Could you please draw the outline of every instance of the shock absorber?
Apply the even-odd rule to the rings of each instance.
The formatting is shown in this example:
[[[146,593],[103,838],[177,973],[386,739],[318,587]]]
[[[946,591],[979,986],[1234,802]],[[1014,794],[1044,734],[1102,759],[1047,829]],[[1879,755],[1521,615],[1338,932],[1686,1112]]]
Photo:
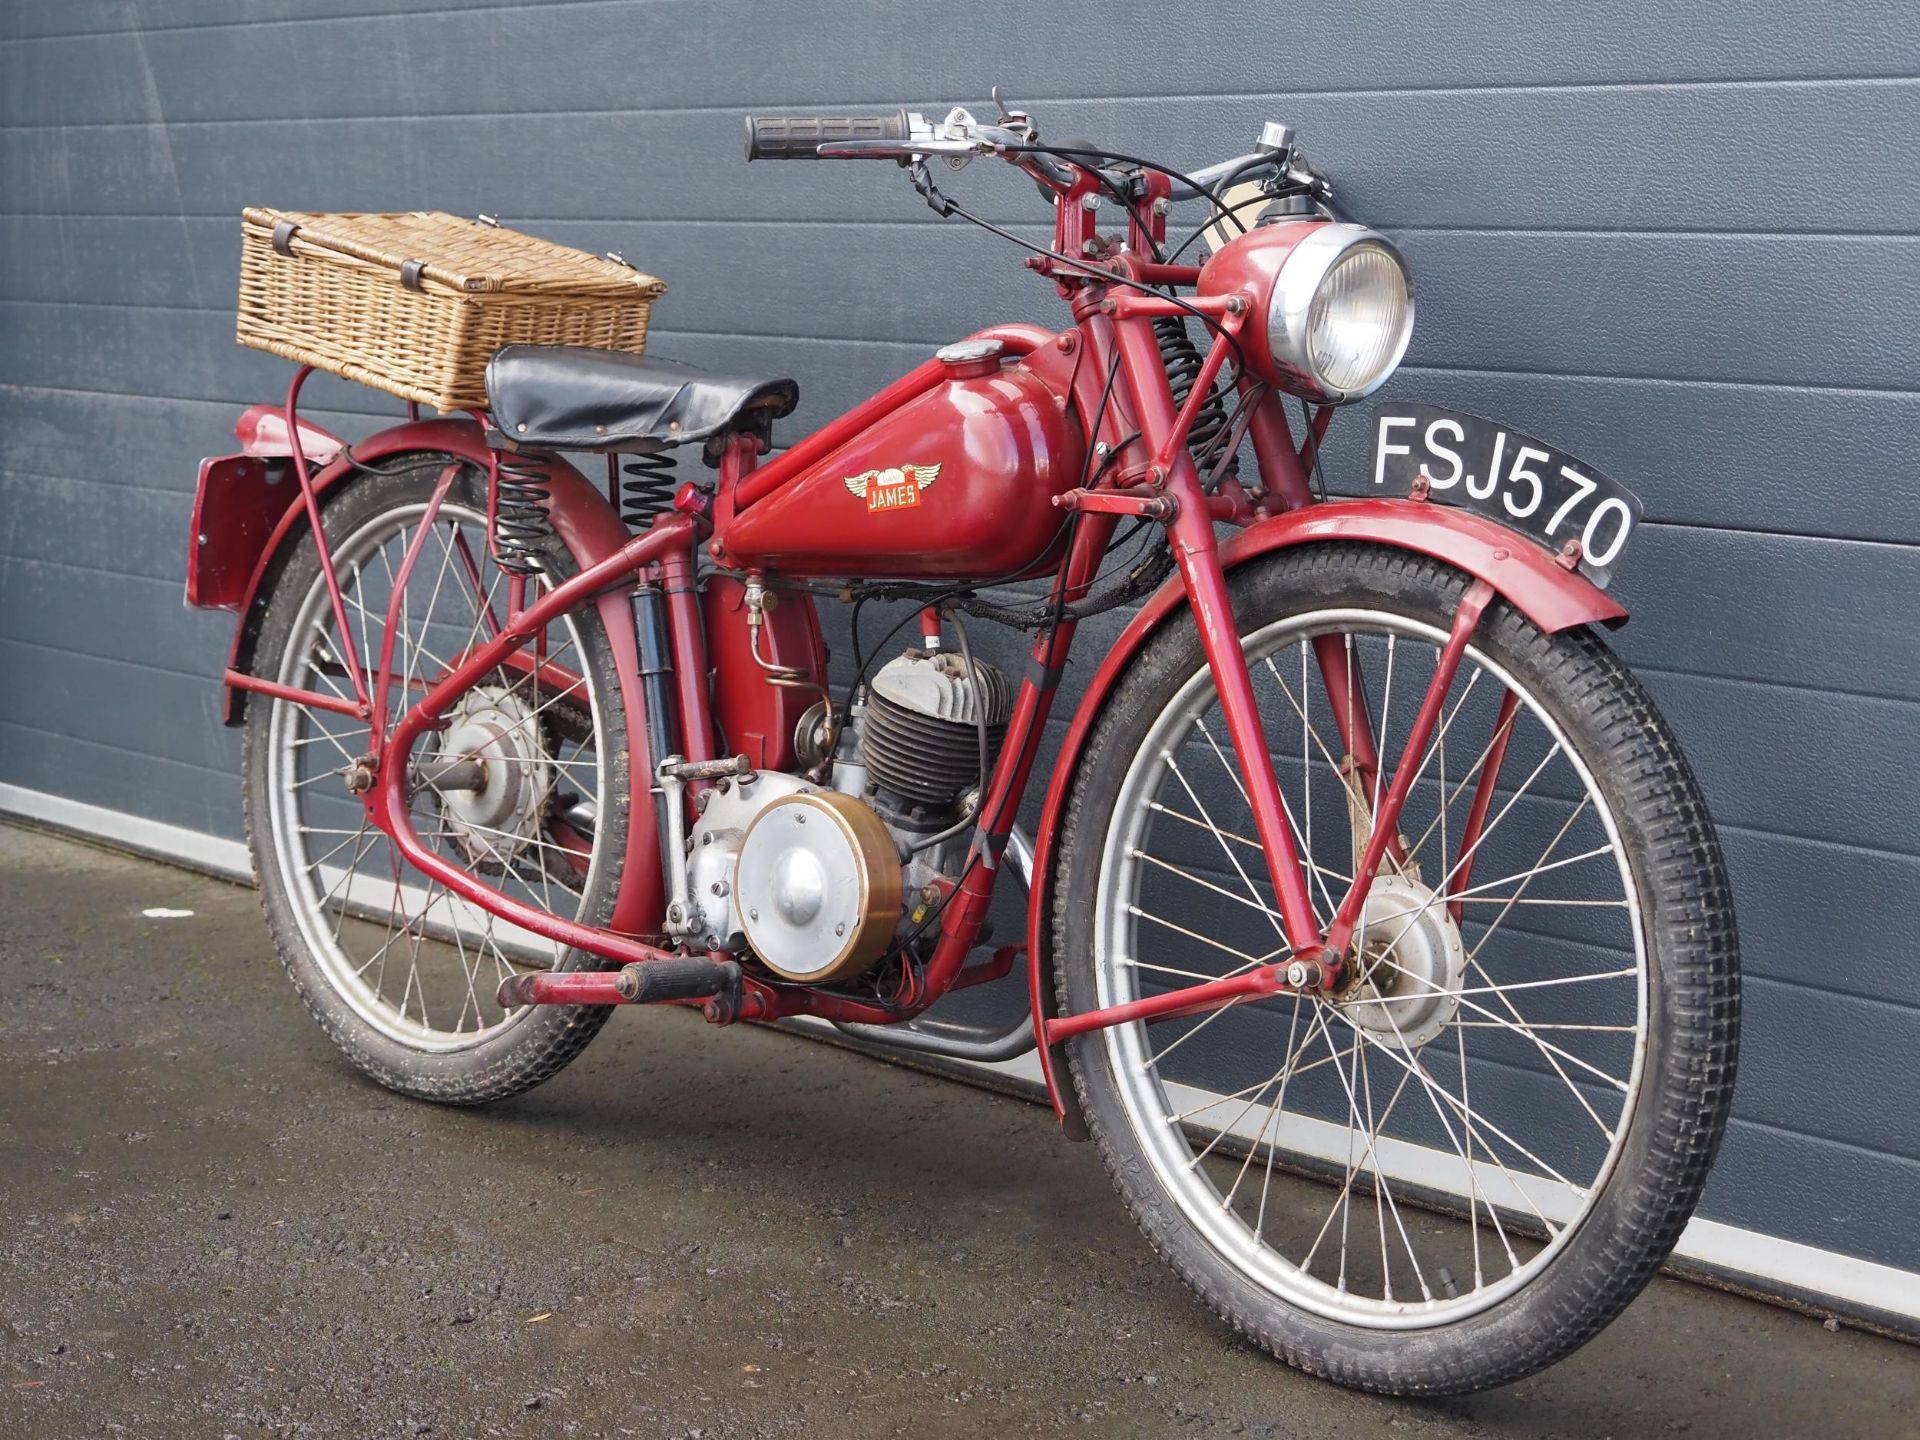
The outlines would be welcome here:
[[[638,455],[624,465],[621,485],[621,519],[635,532],[649,527],[655,517],[671,508],[677,489],[675,471],[676,457],[669,451]]]
[[[542,550],[554,532],[547,504],[551,493],[545,468],[552,458],[542,452],[500,453],[495,462],[492,526],[495,559],[503,570],[522,577],[544,570]]]
[[[1184,320],[1177,317],[1160,317],[1152,323],[1163,363],[1169,380],[1176,410],[1184,404],[1203,366],[1202,357],[1190,338]],[[1221,392],[1217,387],[1207,395],[1188,434],[1188,452],[1196,458],[1203,456],[1226,429],[1228,420]],[[1237,474],[1237,461],[1230,461],[1223,478]]]

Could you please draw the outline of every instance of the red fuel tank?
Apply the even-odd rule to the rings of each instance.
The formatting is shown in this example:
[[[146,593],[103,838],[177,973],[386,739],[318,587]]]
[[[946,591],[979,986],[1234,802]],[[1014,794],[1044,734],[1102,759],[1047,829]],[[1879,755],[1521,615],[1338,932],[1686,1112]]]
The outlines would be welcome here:
[[[728,564],[804,577],[1009,578],[1052,566],[1068,515],[1051,501],[1080,481],[1086,446],[1080,425],[1068,412],[1068,399],[1021,363],[1003,364],[997,352],[979,353],[998,342],[968,342],[941,352],[949,377],[877,419],[845,444],[733,517],[721,538]]]

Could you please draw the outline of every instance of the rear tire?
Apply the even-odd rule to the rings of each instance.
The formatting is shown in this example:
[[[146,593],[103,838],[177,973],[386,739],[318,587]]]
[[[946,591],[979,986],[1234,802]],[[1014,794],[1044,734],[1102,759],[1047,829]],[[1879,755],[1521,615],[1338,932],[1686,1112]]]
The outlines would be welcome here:
[[[356,1069],[398,1093],[445,1104],[478,1105],[518,1094],[551,1077],[577,1056],[603,1025],[611,1007],[534,1006],[507,1013],[492,1002],[499,978],[518,969],[591,970],[606,968],[599,957],[505,929],[411,871],[327,771],[359,753],[366,727],[351,719],[255,694],[249,698],[243,741],[244,796],[250,847],[269,932],[295,990],[322,1030]],[[597,610],[589,604],[549,628],[550,659],[578,669],[579,691],[554,697],[503,675],[490,689],[489,719],[534,740],[519,751],[526,792],[510,819],[461,826],[443,797],[424,789],[414,802],[417,834],[458,864],[557,914],[600,926],[610,922],[627,844],[630,786],[625,713],[612,648]],[[485,546],[486,476],[469,466],[454,480],[435,530],[407,587],[408,609],[396,634],[395,670],[411,669],[416,684],[480,633],[478,593],[495,600],[502,579]],[[328,499],[323,518],[343,590],[366,605],[368,647],[355,627],[363,667],[374,667],[392,574],[447,461],[437,456],[384,473],[363,472]],[[301,538],[272,584],[255,654],[255,673],[317,690],[348,685],[337,661],[323,674],[334,625],[311,536]],[[584,863],[565,854],[552,824],[557,802],[590,790],[597,810]],[[542,552],[547,577],[557,582],[579,567],[555,536]],[[569,760],[559,727],[592,733]],[[462,576],[468,560],[482,579],[476,586]]]
[[[1494,952],[1455,978],[1394,1000],[1273,998],[1262,1030],[1257,1006],[1208,1034],[1211,1016],[1150,1027],[1137,1024],[1077,1036],[1066,1045],[1071,1077],[1101,1157],[1133,1216],[1152,1244],[1211,1307],[1256,1344],[1300,1369],[1360,1389],[1402,1396],[1460,1393],[1512,1382],[1558,1360],[1596,1334],[1638,1294],[1671,1251],[1700,1194],[1727,1118],[1737,1055],[1737,939],[1727,882],[1706,804],[1670,732],[1646,692],[1599,639],[1585,630],[1548,635],[1496,598],[1473,636],[1469,659],[1519,691],[1518,719],[1564,739],[1570,772],[1587,777],[1588,800],[1568,781],[1562,800],[1576,815],[1590,802],[1620,854],[1591,871],[1596,894],[1618,866],[1638,978],[1570,988],[1602,963],[1584,940],[1572,947],[1586,958],[1581,972],[1523,982],[1510,998],[1509,970]],[[1216,699],[1193,622],[1183,615],[1169,620],[1117,682],[1071,792],[1054,883],[1054,949],[1060,1014],[1080,1013],[1139,993],[1141,966],[1213,978],[1232,939],[1243,950],[1279,944],[1265,924],[1272,893],[1236,879],[1229,865],[1156,931],[1127,927],[1142,912],[1153,866],[1133,859],[1179,839],[1168,811],[1197,809],[1214,833],[1216,866],[1230,841],[1252,833],[1249,811],[1213,814],[1194,760],[1180,771],[1187,731],[1169,729],[1178,714],[1202,723]],[[1394,550],[1341,544],[1282,553],[1231,572],[1230,590],[1297,833],[1307,785],[1322,784],[1320,809],[1306,811],[1306,833],[1335,831],[1333,844],[1312,855],[1328,877],[1350,876],[1360,822],[1303,737],[1331,724],[1314,697],[1290,709],[1272,681],[1306,675],[1311,636],[1333,625],[1396,634],[1403,673],[1442,641],[1469,578],[1447,567]],[[1230,1086],[1190,1079],[1207,1069],[1258,1078],[1276,1053],[1296,1080],[1293,1104],[1284,1081],[1257,1129],[1193,1098]],[[1490,1131],[1502,1093],[1486,1076],[1529,1073],[1525,1083],[1551,1095],[1553,1069],[1579,1104],[1564,1102],[1570,1118],[1515,1137],[1516,1120]],[[1452,1134],[1467,1192],[1467,1227],[1431,1219],[1406,1176]],[[1583,1105],[1608,1134],[1605,1094],[1616,1093],[1581,1072],[1577,1053],[1630,1039],[1645,1052],[1622,1088],[1605,1155],[1578,1113]],[[1494,1136],[1528,1147],[1528,1152],[1558,1174],[1544,1156],[1584,1153],[1595,1168],[1591,1182],[1572,1171],[1565,1201],[1579,1208],[1555,1228],[1552,1181]],[[1515,1006],[1538,1012],[1544,997],[1614,995],[1620,1003],[1595,1015],[1636,1017],[1611,1023],[1571,1023],[1564,1014],[1538,1029]],[[1252,1182],[1225,1184],[1240,1156],[1239,1175],[1277,1172],[1285,1194],[1321,1193],[1319,1206],[1286,1214],[1261,1190],[1258,1218],[1247,1220]],[[1441,1002],[1437,1033],[1418,1042],[1379,1032],[1382,1011],[1413,1021],[1416,1006],[1451,991],[1450,1018]],[[1548,1209],[1536,1226],[1489,1181],[1483,1210],[1471,1190],[1496,1164],[1515,1181],[1512,1197],[1540,1197]],[[1326,1193],[1307,1188],[1288,1193],[1300,1172],[1344,1181],[1311,1250],[1305,1248]],[[1387,1086],[1417,1078],[1396,1125],[1425,1125],[1424,1134],[1390,1128]],[[1611,915],[1580,899],[1534,901],[1566,911],[1531,911],[1585,924],[1579,917]],[[1430,1244],[1457,1255],[1472,1236],[1472,1269],[1436,1270]],[[1343,1086],[1329,1121],[1304,1098],[1315,1084]],[[1337,1145],[1313,1151],[1314,1137],[1332,1135],[1328,1125],[1349,1127],[1344,1171]],[[1391,697],[1391,715],[1409,712],[1422,691],[1417,677]],[[1301,1048],[1264,1049],[1293,1039],[1285,1007],[1308,1017]],[[1179,772],[1184,791],[1143,789],[1142,777]],[[1503,946],[1545,954],[1557,941],[1516,938],[1510,929]],[[1461,1104],[1441,1096],[1458,1048]],[[1256,938],[1241,942],[1212,918],[1240,917]],[[1262,1107],[1282,1073],[1240,1092]],[[1554,877],[1580,874],[1570,861],[1541,858]],[[1525,764],[1502,771],[1502,785],[1524,789]],[[1297,1214],[1311,1215],[1292,1250],[1285,1232]],[[1475,955],[1514,906],[1510,902],[1472,946]],[[1410,974],[1398,960],[1397,934],[1379,964]],[[1425,885],[1445,895],[1427,851]],[[1516,1048],[1488,1061],[1479,1047],[1505,1043]],[[1216,774],[1214,792],[1233,806],[1233,790]],[[1338,1278],[1334,1277],[1330,1229],[1338,1230]],[[1255,850],[1246,872],[1267,884]],[[1492,1226],[1512,1268],[1504,1279]],[[1402,889],[1420,895],[1419,867]],[[1348,1233],[1361,1236],[1349,1266]],[[1521,1238],[1530,1225],[1549,1243]]]

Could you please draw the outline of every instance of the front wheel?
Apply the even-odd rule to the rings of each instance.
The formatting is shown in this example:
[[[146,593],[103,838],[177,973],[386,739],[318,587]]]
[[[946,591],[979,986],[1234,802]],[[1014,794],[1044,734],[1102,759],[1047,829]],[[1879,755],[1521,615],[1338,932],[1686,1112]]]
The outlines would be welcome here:
[[[1067,1044],[1071,1076],[1108,1169],[1146,1236],[1205,1300],[1249,1338],[1297,1367],[1357,1387],[1401,1396],[1458,1393],[1513,1381],[1562,1357],[1596,1333],[1637,1294],[1672,1248],[1699,1195],[1726,1119],[1737,1053],[1737,943],[1728,887],[1705,801],[1648,694],[1592,633],[1546,634],[1497,599],[1479,622],[1424,754],[1401,753],[1469,578],[1429,560],[1375,547],[1337,545],[1282,554],[1232,572],[1231,592],[1290,823],[1322,926],[1350,887],[1380,799],[1400,765],[1417,767],[1408,801],[1364,907],[1343,990],[1323,997],[1275,996],[1181,1019],[1084,1033]],[[1191,620],[1176,618],[1156,634],[1115,689],[1073,789],[1056,879],[1055,950],[1061,1013],[1085,1012],[1285,959],[1277,908],[1215,689]]]

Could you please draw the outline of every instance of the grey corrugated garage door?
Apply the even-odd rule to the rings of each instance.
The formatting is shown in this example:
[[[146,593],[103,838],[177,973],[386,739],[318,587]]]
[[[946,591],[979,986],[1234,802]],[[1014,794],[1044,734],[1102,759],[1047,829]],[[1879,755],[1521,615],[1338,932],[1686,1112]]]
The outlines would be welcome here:
[[[979,103],[994,82],[1037,112],[1050,131],[1194,161],[1243,150],[1263,118],[1291,121],[1355,210],[1402,240],[1421,283],[1421,330],[1395,395],[1495,414],[1560,442],[1643,491],[1653,519],[1620,586],[1638,618],[1618,639],[1680,729],[1722,823],[1746,935],[1748,1022],[1737,1113],[1702,1213],[1735,1228],[1916,1272],[1920,1110],[1909,1075],[1920,1032],[1920,842],[1913,821],[1920,694],[1920,486],[1910,476],[1920,424],[1920,28],[1899,0],[1814,11],[1778,0],[1598,4],[1030,6],[987,0],[966,7],[432,3],[428,0],[20,0],[0,13],[0,804],[114,829],[111,811],[231,841],[238,833],[235,736],[217,725],[224,626],[178,606],[190,489],[198,456],[223,449],[236,405],[274,395],[285,369],[230,343],[239,208],[248,203],[319,209],[482,209],[561,240],[622,251],[671,281],[654,346],[717,366],[798,374],[805,419],[823,420],[950,338],[990,319],[1050,317],[1049,294],[989,239],[934,220],[885,167],[741,166],[737,114],[748,107]],[[1032,190],[980,164],[954,179],[996,220],[1033,222]],[[314,394],[324,423],[363,430],[392,408],[379,396],[329,383]],[[1351,434],[1333,449],[1335,475],[1358,459]]]

